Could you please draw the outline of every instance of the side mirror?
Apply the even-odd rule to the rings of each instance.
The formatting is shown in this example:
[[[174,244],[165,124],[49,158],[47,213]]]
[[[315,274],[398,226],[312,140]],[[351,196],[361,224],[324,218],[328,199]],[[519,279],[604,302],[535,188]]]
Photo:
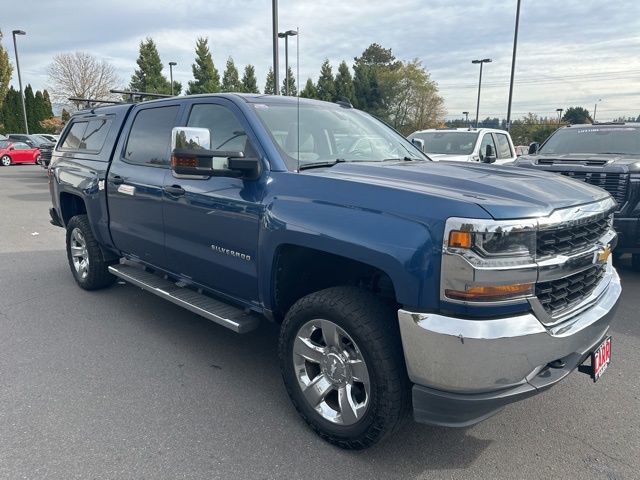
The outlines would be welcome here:
[[[537,153],[540,147],[540,145],[538,142],[534,142],[529,145],[528,154],[532,155]]]
[[[497,158],[492,145],[486,145],[485,155],[482,159],[483,164],[484,163],[493,163],[495,162]]]
[[[176,127],[172,129],[171,150],[171,170],[177,175],[197,176],[203,178],[207,178],[212,176],[239,177],[251,180],[258,178],[260,174],[260,158],[244,158],[244,152],[236,151],[210,150],[211,139],[210,131],[204,128],[184,127]]]
[[[411,141],[413,145],[417,147],[420,151],[424,152],[425,150],[425,144],[424,140],[417,138],[412,138]]]

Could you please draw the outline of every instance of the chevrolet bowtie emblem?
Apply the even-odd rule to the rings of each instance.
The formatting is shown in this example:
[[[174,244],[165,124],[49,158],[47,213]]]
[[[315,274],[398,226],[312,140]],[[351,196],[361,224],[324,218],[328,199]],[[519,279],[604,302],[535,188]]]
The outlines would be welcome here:
[[[596,262],[594,263],[601,264],[606,263],[611,253],[611,249],[609,245],[607,245],[607,246],[597,252],[596,253]]]

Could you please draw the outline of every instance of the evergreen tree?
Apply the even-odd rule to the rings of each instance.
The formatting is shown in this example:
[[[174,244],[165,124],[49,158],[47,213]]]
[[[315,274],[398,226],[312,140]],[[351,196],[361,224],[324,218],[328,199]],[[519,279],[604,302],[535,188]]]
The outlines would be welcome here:
[[[24,128],[23,114],[20,93],[11,86],[7,92],[2,108],[2,116],[5,133],[25,133]]]
[[[148,37],[145,40],[140,42],[139,51],[139,56],[137,60],[138,69],[136,69],[132,77],[128,88],[133,91],[139,91],[152,93],[171,94],[171,86],[169,81],[162,73],[163,67],[156,45],[152,38]],[[180,88],[177,93],[181,90],[181,86],[178,82],[174,82],[174,94],[176,85],[180,85]]]
[[[36,90],[33,112],[33,126],[34,124],[33,131],[34,133],[38,132],[40,133],[44,132],[44,128],[42,126],[42,121],[48,118],[46,115],[46,110],[44,98],[43,94],[40,90]],[[30,133],[32,129],[30,126]]]
[[[54,116],[52,106],[51,100],[48,92],[45,88],[43,91],[44,109],[45,118],[50,118]]]
[[[288,68],[289,90],[289,96],[297,96],[297,90],[295,82],[295,78],[292,71],[291,67]],[[286,95],[287,76],[285,75],[282,85],[281,90],[281,95]]]
[[[257,80],[255,74],[255,69],[253,65],[250,64],[245,67],[242,79],[242,92],[249,93],[260,93],[257,84]]]
[[[275,94],[274,75],[274,73],[272,67],[270,67],[267,73],[266,78],[264,92],[264,94],[268,94],[271,95]]]
[[[335,100],[335,83],[331,66],[328,59],[325,59],[321,67],[320,74],[317,84],[317,97],[321,100],[332,102]]]
[[[199,37],[196,41],[196,55],[195,62],[192,66],[194,81],[189,81],[186,95],[208,93],[220,92],[220,77],[218,72],[214,65],[211,53],[208,44],[208,38]]]
[[[222,85],[222,91],[227,92],[238,92],[242,90],[242,85],[239,79],[239,73],[231,56],[227,61],[225,70],[223,74]]]
[[[24,90],[25,106],[26,113],[27,117],[27,122],[30,133],[36,133],[38,130],[38,119],[36,118],[35,103],[35,97],[31,85],[28,83]]]
[[[10,62],[7,50],[3,47],[1,43],[2,37],[2,33],[0,30],[0,110],[2,106],[5,98],[9,89],[9,83],[11,79],[12,73],[12,66]]]
[[[354,84],[355,106],[384,119],[387,117],[386,104],[391,94],[389,90],[396,85],[384,81],[390,72],[398,71],[402,64],[395,59],[390,49],[386,49],[374,42],[362,52],[362,56],[354,58]]]
[[[300,96],[306,98],[310,98],[314,99],[318,98],[317,91],[317,90],[311,78],[308,78],[308,79],[303,90],[301,91]]]
[[[344,98],[348,99],[352,104],[355,100],[355,97],[353,81],[350,70],[345,61],[342,61],[339,66],[335,79],[335,85],[336,99],[338,100]]]

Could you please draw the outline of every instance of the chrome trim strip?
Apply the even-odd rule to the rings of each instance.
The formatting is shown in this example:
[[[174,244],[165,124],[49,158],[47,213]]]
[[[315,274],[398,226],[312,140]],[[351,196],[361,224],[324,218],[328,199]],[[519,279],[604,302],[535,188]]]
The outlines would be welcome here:
[[[596,202],[578,206],[561,209],[555,211],[550,215],[546,217],[540,217],[538,220],[538,229],[542,231],[566,228],[594,221],[598,219],[606,217],[616,209],[617,204],[611,196]]]

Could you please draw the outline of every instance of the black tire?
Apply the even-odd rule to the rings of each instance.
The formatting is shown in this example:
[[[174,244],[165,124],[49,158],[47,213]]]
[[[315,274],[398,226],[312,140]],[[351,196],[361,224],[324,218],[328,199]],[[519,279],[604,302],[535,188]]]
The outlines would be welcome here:
[[[640,272],[640,254],[632,254],[631,259],[631,266],[634,271],[639,272]]]
[[[288,312],[281,328],[279,344],[280,367],[289,396],[301,416],[318,435],[327,441],[343,449],[364,449],[380,441],[384,436],[397,429],[408,412],[410,392],[395,309],[390,305],[366,291],[355,287],[334,287],[302,297]],[[338,425],[322,417],[303,396],[294,365],[294,342],[301,328],[312,319],[326,319],[337,325],[352,338],[363,357],[369,374],[370,395],[364,415],[352,425]]]
[[[42,160],[41,155],[38,155],[35,160],[35,164],[38,165],[42,165]]]
[[[10,156],[9,155],[5,155],[0,158],[0,166],[9,166],[12,164],[12,160]]]
[[[110,286],[117,278],[108,271],[108,266],[115,262],[106,262],[90,227],[88,219],[86,215],[79,215],[73,217],[67,225],[66,242],[67,256],[71,271],[76,281],[80,287],[86,290],[94,290]],[[72,254],[72,238],[76,229],[80,233],[86,245],[86,256],[88,259],[88,264],[84,275],[76,268]]]

